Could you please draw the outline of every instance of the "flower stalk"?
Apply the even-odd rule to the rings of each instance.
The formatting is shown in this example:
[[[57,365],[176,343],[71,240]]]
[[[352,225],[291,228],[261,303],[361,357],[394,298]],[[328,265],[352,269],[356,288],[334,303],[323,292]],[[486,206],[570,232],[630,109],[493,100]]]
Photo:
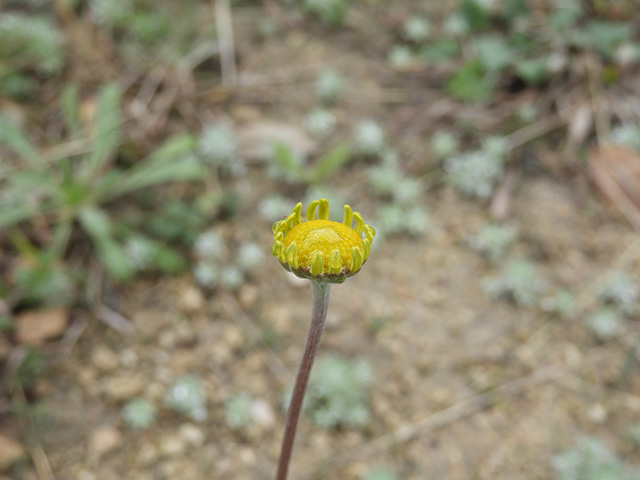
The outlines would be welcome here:
[[[272,227],[274,238],[271,252],[285,269],[299,277],[311,280],[313,296],[312,318],[305,348],[296,379],[290,402],[282,445],[276,480],[286,480],[298,423],[311,371],[325,325],[331,284],[343,283],[345,279],[358,273],[369,256],[375,232],[374,228],[366,224],[360,213],[353,211],[349,205],[344,205],[344,217],[341,223],[329,221],[329,203],[325,198],[311,202],[306,211],[306,220],[302,220],[302,204],[298,203],[290,214],[282,220],[274,223]]]
[[[328,307],[331,284],[312,280],[313,304],[311,322],[303,355],[301,360],[288,410],[284,436],[282,444],[276,480],[286,480],[298,423],[311,371],[318,349],[321,337],[324,330]]]

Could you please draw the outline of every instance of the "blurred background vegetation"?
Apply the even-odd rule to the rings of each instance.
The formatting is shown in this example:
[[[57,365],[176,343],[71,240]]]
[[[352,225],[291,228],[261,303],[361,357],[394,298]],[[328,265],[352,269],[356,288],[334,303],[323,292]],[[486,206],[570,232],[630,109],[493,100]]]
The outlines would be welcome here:
[[[490,305],[506,304],[516,312],[533,312],[545,321],[578,321],[592,345],[608,347],[624,360],[618,378],[637,375],[640,353],[638,262],[612,263],[610,255],[596,266],[602,279],[592,288],[559,275],[535,228],[568,229],[568,224],[526,224],[515,208],[520,186],[541,178],[567,186],[577,197],[575,214],[597,225],[610,218],[629,233],[640,227],[640,8],[636,0],[452,0],[443,2],[354,0],[50,0],[6,0],[0,4],[0,357],[5,373],[0,393],[0,473],[16,478],[71,478],[75,457],[50,452],[51,412],[38,407],[53,387],[37,387],[44,377],[69,374],[89,346],[107,337],[110,350],[120,350],[115,330],[130,342],[147,334],[135,318],[145,289],[188,282],[183,301],[200,305],[206,296],[244,311],[216,315],[243,318],[248,348],[277,355],[301,338],[288,337],[260,316],[261,290],[281,271],[269,265],[269,224],[287,214],[295,204],[326,196],[338,215],[342,203],[352,203],[378,231],[372,263],[395,255],[399,248],[420,252],[443,237],[479,258],[487,274],[473,280]],[[181,415],[193,424],[222,425],[239,445],[257,447],[257,441],[275,444],[279,429],[286,388],[276,387],[272,397],[240,388],[212,397],[203,374],[182,372],[164,380],[164,390],[154,396],[139,389],[117,396],[111,408],[116,429],[76,435],[93,437],[94,458],[117,448],[123,432],[148,432]],[[390,428],[370,404],[377,366],[365,349],[344,355],[329,354],[317,364],[307,408],[313,426],[337,434],[357,430],[363,443]],[[608,442],[585,432],[544,460],[544,473],[517,477],[595,480],[638,478],[638,466],[626,460],[638,454],[640,414],[625,416],[629,429]],[[462,478],[448,472],[425,477],[421,467],[401,458],[386,465],[368,464],[340,477],[373,480],[405,478]],[[368,314],[361,330],[374,338],[396,320],[386,312]],[[638,383],[615,385],[638,403]],[[220,467],[219,478],[242,476],[233,467]],[[200,430],[187,429],[183,436],[198,446]],[[309,478],[331,478],[319,465]],[[445,224],[462,211],[461,228]],[[489,478],[472,465],[468,478]],[[589,236],[589,225],[572,233]],[[149,343],[163,349],[154,332]],[[51,468],[39,453],[52,454]],[[415,268],[408,259],[398,270]],[[373,295],[355,284],[360,296]],[[587,290],[589,306],[579,303]]]

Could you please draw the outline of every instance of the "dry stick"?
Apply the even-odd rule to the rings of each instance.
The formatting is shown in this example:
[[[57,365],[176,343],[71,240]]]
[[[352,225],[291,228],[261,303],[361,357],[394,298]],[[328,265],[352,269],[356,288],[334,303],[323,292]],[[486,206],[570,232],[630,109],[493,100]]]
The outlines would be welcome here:
[[[234,41],[231,8],[229,0],[215,0],[216,25],[218,32],[218,38],[220,46],[220,60],[223,82],[226,87],[235,87],[237,84],[237,78]]]
[[[284,436],[281,451],[276,480],[286,480],[298,422],[311,370],[325,325],[330,291],[330,284],[312,280],[313,301],[312,318],[305,348],[298,372],[288,411]]]

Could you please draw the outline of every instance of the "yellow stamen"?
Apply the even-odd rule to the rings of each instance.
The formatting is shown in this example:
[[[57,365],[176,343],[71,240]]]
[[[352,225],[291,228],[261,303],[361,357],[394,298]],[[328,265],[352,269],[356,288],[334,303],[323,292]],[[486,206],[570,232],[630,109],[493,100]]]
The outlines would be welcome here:
[[[342,261],[340,253],[338,249],[334,249],[331,254],[330,267],[330,273],[334,274],[338,274],[341,272],[342,268]]]
[[[351,271],[354,272],[358,271],[361,268],[363,260],[362,256],[362,252],[356,247],[352,247],[351,249],[352,261],[350,267]]]

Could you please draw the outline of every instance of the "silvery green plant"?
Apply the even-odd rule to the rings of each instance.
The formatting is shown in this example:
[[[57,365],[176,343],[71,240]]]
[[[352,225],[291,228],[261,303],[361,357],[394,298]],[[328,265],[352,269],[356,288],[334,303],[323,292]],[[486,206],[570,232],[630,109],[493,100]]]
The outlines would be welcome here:
[[[428,233],[431,225],[427,211],[424,207],[417,206],[405,207],[395,203],[390,203],[382,206],[379,210],[376,222],[379,227],[380,235],[383,239],[388,235],[401,234],[405,233],[417,237]]]
[[[552,465],[557,475],[555,480],[637,480],[640,476],[640,470],[624,462],[599,439],[595,437],[584,437],[578,440],[577,445],[552,459]]]
[[[628,432],[629,436],[636,446],[636,447],[640,447],[640,423],[637,423],[630,426]]]
[[[622,331],[623,325],[623,321],[616,311],[610,308],[602,308],[589,315],[586,319],[586,325],[593,333],[598,340],[602,342],[608,341],[619,335]]]
[[[65,62],[64,53],[64,35],[48,17],[10,12],[3,12],[0,16],[0,64],[5,63],[17,69],[21,69],[26,67],[33,68],[44,74],[50,75],[58,73],[62,70]]]
[[[482,142],[482,150],[488,155],[492,157],[500,159],[504,161],[509,151],[509,142],[505,137],[496,135],[492,135],[485,138]]]
[[[443,25],[443,29],[446,34],[450,36],[457,37],[461,37],[466,35],[470,33],[470,28],[469,24],[465,18],[459,13],[455,12],[447,16],[444,21]]]
[[[372,119],[364,119],[357,124],[354,134],[355,150],[364,155],[379,156],[386,146],[386,136],[384,130],[377,122]]]
[[[321,72],[316,79],[315,84],[316,93],[322,104],[330,106],[336,104],[343,92],[345,84],[345,81],[338,71],[332,69],[328,69]]]
[[[89,7],[93,20],[98,24],[111,28],[118,27],[124,27],[134,14],[134,6],[131,0],[89,0]]]
[[[504,162],[502,158],[493,156],[482,150],[467,152],[447,159],[444,166],[446,173],[445,180],[463,194],[472,197],[477,197],[483,199],[490,197],[497,182],[502,178],[504,170]]]
[[[122,409],[122,415],[125,422],[130,428],[142,430],[150,427],[155,423],[157,414],[157,408],[150,400],[143,398],[134,398],[125,404]]]
[[[611,132],[610,139],[612,143],[639,151],[640,151],[640,127],[636,124],[627,123],[616,126]]]
[[[225,420],[228,426],[235,429],[244,429],[251,426],[254,421],[252,410],[253,400],[251,396],[247,393],[241,393],[235,395],[227,400],[225,403]]]
[[[139,235],[132,235],[124,242],[124,252],[126,256],[131,263],[132,267],[137,271],[142,271],[148,269],[152,264],[158,249],[156,244],[147,237]]]
[[[415,56],[412,50],[408,46],[404,45],[394,45],[391,49],[388,54],[388,60],[390,64],[394,67],[403,68],[411,65],[415,60]]]
[[[201,133],[198,141],[196,150],[200,158],[213,167],[220,168],[223,172],[233,176],[239,176],[246,172],[246,165],[243,159],[237,155],[237,144],[233,130],[231,126],[221,122],[213,124],[207,125]]]
[[[483,287],[486,293],[495,298],[506,295],[512,298],[518,306],[529,307],[534,307],[547,283],[540,275],[535,264],[529,261],[521,259],[515,259],[509,261],[501,270],[498,276],[486,279],[483,283]]]
[[[392,469],[388,467],[378,466],[380,467],[374,467],[370,469],[362,476],[362,480],[397,480],[398,477]]]
[[[273,222],[281,218],[287,214],[290,209],[291,200],[290,200],[285,197],[278,194],[271,194],[260,201],[258,208],[259,212],[265,220]]]
[[[429,36],[431,31],[431,27],[429,22],[426,18],[418,16],[412,16],[404,22],[403,29],[403,35],[406,39],[416,43],[424,42]]]
[[[369,420],[370,414],[367,397],[373,376],[372,369],[368,361],[362,360],[350,360],[337,355],[327,355],[318,359],[317,363],[311,374],[308,393],[304,404],[304,411],[319,428],[329,429],[339,427],[359,429],[365,427]],[[286,403],[288,403],[291,392],[284,396]]]
[[[227,247],[223,238],[214,228],[197,237],[194,247],[194,252],[197,259],[192,270],[195,281],[201,286],[207,288],[213,288],[220,286],[229,290],[235,290],[244,284],[246,275],[264,258],[264,251],[254,242],[246,242],[239,245],[235,252],[231,253]]]
[[[622,313],[629,315],[633,314],[637,307],[638,302],[640,299],[640,287],[635,278],[625,271],[618,271],[610,274],[604,287],[599,291],[599,296],[603,301],[614,305],[618,307]]]
[[[453,155],[458,151],[459,145],[459,139],[452,133],[445,130],[439,130],[434,133],[431,139],[431,150],[436,158],[441,159],[449,157]]]
[[[306,130],[313,136],[320,139],[329,136],[334,130],[336,122],[335,115],[326,109],[316,108],[306,115],[303,120],[303,124]]]
[[[516,232],[514,228],[498,224],[486,224],[475,237],[471,239],[470,244],[472,248],[481,252],[493,263],[500,262],[516,238]]]
[[[177,379],[172,385],[164,398],[164,402],[167,407],[183,415],[196,422],[204,422],[208,417],[208,412],[206,406],[206,400],[204,386],[201,379],[194,375],[187,374]]]
[[[330,26],[339,26],[343,24],[349,7],[350,0],[303,0],[303,5],[306,10],[318,17],[326,24]]]

